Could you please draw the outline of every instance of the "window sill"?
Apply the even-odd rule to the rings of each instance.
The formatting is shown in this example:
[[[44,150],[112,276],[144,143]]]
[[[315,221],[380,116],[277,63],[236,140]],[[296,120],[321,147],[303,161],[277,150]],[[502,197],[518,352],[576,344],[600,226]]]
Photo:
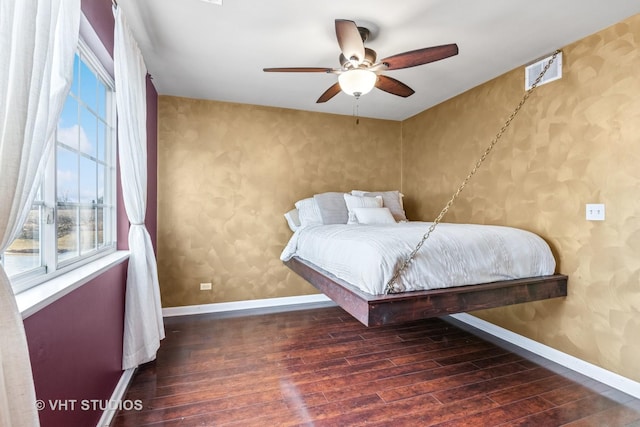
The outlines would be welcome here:
[[[20,293],[15,296],[18,307],[23,319],[28,317],[73,291],[113,267],[123,262],[129,258],[129,251],[117,251],[80,267]]]

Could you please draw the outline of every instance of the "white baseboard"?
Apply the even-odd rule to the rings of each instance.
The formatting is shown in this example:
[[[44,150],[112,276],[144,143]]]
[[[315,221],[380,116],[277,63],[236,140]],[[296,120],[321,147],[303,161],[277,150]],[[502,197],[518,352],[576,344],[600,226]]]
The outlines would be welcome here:
[[[520,335],[466,313],[457,313],[448,316],[505,341],[579,373],[623,392],[636,398],[640,398],[640,383],[582,360]]]
[[[123,372],[119,381],[114,390],[110,399],[110,402],[122,402],[126,393],[129,384],[132,379],[135,372],[136,368],[131,368],[124,371]],[[108,427],[118,412],[118,405],[112,405],[115,407],[111,409],[110,405],[106,405],[107,409],[103,412],[101,417],[96,426],[97,427]]]
[[[175,307],[162,308],[163,317],[168,317],[199,314],[227,312],[252,309],[256,309],[278,307],[301,304],[324,303],[332,301],[325,295],[318,294],[300,296],[275,298],[231,302]]]

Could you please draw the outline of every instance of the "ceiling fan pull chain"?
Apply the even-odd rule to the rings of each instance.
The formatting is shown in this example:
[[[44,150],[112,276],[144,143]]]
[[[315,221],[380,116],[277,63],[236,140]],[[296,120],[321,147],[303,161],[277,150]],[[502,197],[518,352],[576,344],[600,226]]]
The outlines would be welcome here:
[[[356,121],[356,125],[360,124],[359,123],[359,97],[355,97],[353,103],[352,112],[353,110],[353,116],[355,117]]]
[[[392,277],[386,285],[385,294],[404,292],[403,286],[398,283],[399,276],[404,272],[415,257],[417,253],[446,214],[467,184],[488,156],[494,147],[505,132],[540,82],[559,54],[561,50],[556,50],[535,81],[532,85],[530,89],[526,91],[519,103],[506,120],[491,142],[482,154],[477,162],[436,218],[416,246],[405,260],[399,266]]]

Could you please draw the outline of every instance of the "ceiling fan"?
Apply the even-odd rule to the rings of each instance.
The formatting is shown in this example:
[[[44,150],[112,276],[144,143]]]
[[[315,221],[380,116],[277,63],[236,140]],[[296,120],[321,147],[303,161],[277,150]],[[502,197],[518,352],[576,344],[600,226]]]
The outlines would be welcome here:
[[[357,26],[354,21],[339,19],[335,19],[335,27],[337,40],[341,50],[339,61],[342,68],[302,67],[264,68],[264,72],[317,72],[338,74],[338,82],[325,91],[316,102],[323,103],[329,100],[342,91],[357,98],[369,92],[375,87],[391,94],[403,97],[411,96],[415,91],[405,84],[393,78],[380,74],[384,71],[408,68],[444,59],[458,54],[458,45],[450,44],[419,49],[406,52],[391,56],[377,62],[377,55],[375,51],[365,47],[364,43],[371,33],[367,28]]]

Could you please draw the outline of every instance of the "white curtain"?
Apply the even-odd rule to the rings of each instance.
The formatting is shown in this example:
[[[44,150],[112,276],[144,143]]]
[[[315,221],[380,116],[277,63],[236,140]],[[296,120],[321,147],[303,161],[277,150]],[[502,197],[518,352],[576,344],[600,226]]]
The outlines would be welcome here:
[[[34,183],[41,179],[46,160],[53,146],[54,131],[72,80],[74,54],[77,47],[80,16],[80,0],[3,0],[0,5],[0,241],[0,253],[8,247],[26,219],[35,195]],[[0,265],[0,426],[39,426],[31,367],[24,327],[8,277]]]
[[[144,223],[145,217],[147,193],[146,106],[146,67],[136,42],[127,25],[120,7],[115,8],[115,21],[114,63],[118,120],[118,135],[119,157],[124,204],[130,224],[129,239],[130,256],[129,260],[125,302],[125,326],[123,344],[123,369],[132,368],[155,359],[161,341],[165,336],[163,323],[156,261],[150,236]]]

